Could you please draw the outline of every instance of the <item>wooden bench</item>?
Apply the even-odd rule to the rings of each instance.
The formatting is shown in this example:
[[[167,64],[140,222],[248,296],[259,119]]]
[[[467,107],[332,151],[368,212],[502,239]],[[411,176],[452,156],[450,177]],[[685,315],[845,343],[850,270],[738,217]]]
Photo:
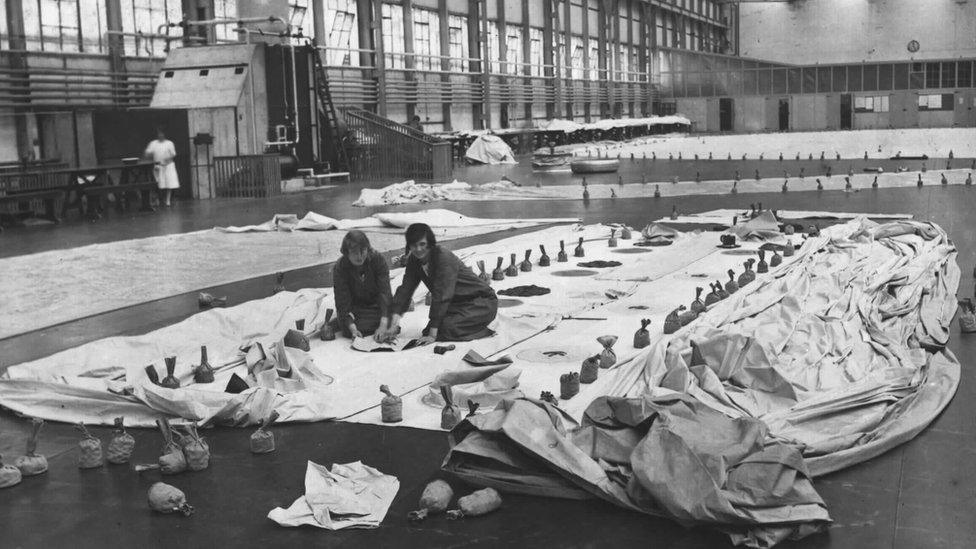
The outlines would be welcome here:
[[[57,201],[65,199],[65,191],[62,189],[47,189],[28,191],[4,193],[0,188],[0,204],[11,203],[15,204],[35,200],[39,200],[43,201],[45,210],[43,215],[38,217],[49,220],[55,223],[60,223],[60,218],[57,213],[56,205]]]
[[[321,184],[322,180],[329,180],[335,178],[344,178],[348,183],[350,180],[350,172],[332,172],[334,173],[320,174],[313,174],[303,176],[307,180],[311,180],[315,181],[315,185],[317,186]]]
[[[81,187],[79,191],[79,200],[84,197],[87,203],[87,212],[82,207],[82,214],[87,213],[91,221],[100,218],[105,208],[105,200],[108,194],[114,195],[116,210],[120,213],[124,213],[129,207],[129,202],[133,193],[138,193],[141,203],[140,212],[155,212],[151,204],[151,196],[158,186],[152,182],[139,183],[120,185],[105,185],[89,187]]]

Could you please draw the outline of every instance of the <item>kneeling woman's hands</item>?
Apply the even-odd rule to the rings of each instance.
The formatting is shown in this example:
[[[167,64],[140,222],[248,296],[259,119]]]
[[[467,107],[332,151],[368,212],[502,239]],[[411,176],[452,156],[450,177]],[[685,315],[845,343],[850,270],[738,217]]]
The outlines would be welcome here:
[[[397,315],[394,315],[393,319],[390,323],[386,318],[381,319],[380,325],[374,335],[375,340],[380,343],[388,343],[396,338],[399,326],[399,319]]]

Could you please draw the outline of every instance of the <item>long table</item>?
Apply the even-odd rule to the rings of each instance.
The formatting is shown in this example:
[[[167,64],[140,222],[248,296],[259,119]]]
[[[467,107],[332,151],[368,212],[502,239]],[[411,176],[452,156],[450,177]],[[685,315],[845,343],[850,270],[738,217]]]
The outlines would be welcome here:
[[[19,203],[39,200],[44,203],[44,213],[41,217],[57,222],[74,208],[93,221],[101,217],[107,195],[115,196],[116,208],[121,212],[128,208],[132,194],[138,193],[141,203],[140,211],[155,211],[149,200],[156,185],[153,174],[154,163],[147,161],[131,163],[108,163],[96,165],[57,169],[24,171],[0,175],[0,203]],[[55,204],[60,201],[62,205],[59,212]]]

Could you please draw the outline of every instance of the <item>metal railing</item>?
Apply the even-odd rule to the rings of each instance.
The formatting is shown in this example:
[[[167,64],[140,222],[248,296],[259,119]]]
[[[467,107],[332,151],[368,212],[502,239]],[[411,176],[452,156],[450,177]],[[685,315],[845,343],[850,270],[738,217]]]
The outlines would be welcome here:
[[[150,104],[157,76],[155,73],[136,72],[120,73],[79,69],[61,69],[32,67],[27,69],[0,68],[0,108],[8,108],[28,106],[34,107],[107,106],[144,106]]]
[[[346,147],[349,154],[351,177],[358,180],[402,180],[409,179],[440,182],[448,180],[452,173],[452,147],[450,143],[361,109],[345,109],[343,113],[348,130]]]
[[[660,74],[663,81],[662,91],[669,97],[703,97],[726,96],[880,92],[904,90],[935,89],[952,89],[976,87],[976,59],[952,59],[950,60],[912,61],[881,63],[857,63],[849,64],[752,68],[748,66],[729,70],[701,68],[701,70],[664,71]]]
[[[248,198],[263,198],[281,194],[281,175],[280,158],[276,153],[266,155],[251,155],[228,157],[214,157],[214,194],[219,197]]]

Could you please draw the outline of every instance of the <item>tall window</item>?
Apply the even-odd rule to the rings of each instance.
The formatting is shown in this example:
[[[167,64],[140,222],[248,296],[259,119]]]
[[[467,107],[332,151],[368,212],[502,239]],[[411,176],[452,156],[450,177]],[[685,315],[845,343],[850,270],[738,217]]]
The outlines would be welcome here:
[[[6,6],[6,2],[2,5],[0,5],[0,49],[8,48],[8,35]]]
[[[324,15],[324,26],[328,35],[325,42],[328,49],[327,65],[358,65],[358,55],[353,55],[352,49],[358,49],[358,29],[356,25],[356,9],[355,0],[328,0],[326,11]],[[310,16],[305,18],[311,20]]]
[[[401,5],[382,4],[382,28],[383,44],[386,55],[386,66],[395,69],[401,69],[405,67],[403,54],[404,52],[403,9]]]
[[[300,30],[303,37],[311,38],[314,33],[314,26],[311,12],[308,6],[308,0],[289,0],[289,22],[292,32],[296,33]],[[299,42],[304,43],[304,40],[293,39],[293,42]]]
[[[104,0],[23,0],[23,10],[26,45],[27,49],[36,51],[91,52],[95,53],[103,51],[106,29]],[[6,17],[6,6],[0,12],[0,35],[5,36],[7,31]]]
[[[452,72],[467,71],[469,66],[467,60],[468,56],[468,35],[467,20],[464,16],[448,15],[449,36],[449,54],[451,58],[450,67]]]
[[[535,28],[530,27],[529,31],[530,47],[530,56],[529,63],[531,63],[531,75],[538,77],[544,76],[544,52],[543,48],[544,38],[544,34],[543,29]]]
[[[522,63],[524,62],[523,41],[523,29],[519,26],[506,26],[506,61],[508,64],[508,73],[514,75],[522,73]]]
[[[581,36],[572,36],[571,39],[572,49],[571,66],[572,70],[571,74],[571,78],[576,79],[582,79],[584,76],[584,69],[583,58],[585,53],[583,40]]]
[[[79,0],[23,0],[23,12],[27,49],[38,51],[50,51],[77,52],[82,51],[82,40],[80,23]],[[91,32],[97,44],[100,29],[96,26]],[[93,4],[85,8],[97,9]],[[3,31],[7,30],[5,24]]]
[[[638,81],[641,73],[645,72],[645,68],[641,66],[640,61],[639,46],[632,46],[630,56],[630,67],[629,69],[631,72],[629,80],[634,81]]]
[[[435,57],[440,55],[439,28],[439,17],[436,11],[420,9],[415,9],[413,13],[414,35],[414,50],[417,69],[426,70],[440,70],[439,58]]]
[[[181,0],[121,0],[123,32],[136,36],[125,35],[125,54],[130,56],[153,57],[164,57],[166,53],[167,40],[149,37],[159,32],[177,38],[182,36],[182,29],[178,27],[161,27],[165,25],[180,23],[182,16]],[[169,42],[175,47],[179,42]]]
[[[589,80],[596,81],[600,79],[599,53],[599,49],[595,41],[591,39],[590,42],[591,46],[589,56]]]
[[[237,0],[214,0],[214,18],[231,20],[238,19]],[[214,29],[215,37],[218,42],[229,41],[238,41],[239,37],[237,32],[235,32],[235,25],[229,24],[224,25],[215,25]]]
[[[498,61],[500,57],[499,36],[498,24],[494,21],[488,21],[487,25],[488,31],[488,56],[492,61],[490,65],[490,72],[496,74],[500,72],[500,64]]]

